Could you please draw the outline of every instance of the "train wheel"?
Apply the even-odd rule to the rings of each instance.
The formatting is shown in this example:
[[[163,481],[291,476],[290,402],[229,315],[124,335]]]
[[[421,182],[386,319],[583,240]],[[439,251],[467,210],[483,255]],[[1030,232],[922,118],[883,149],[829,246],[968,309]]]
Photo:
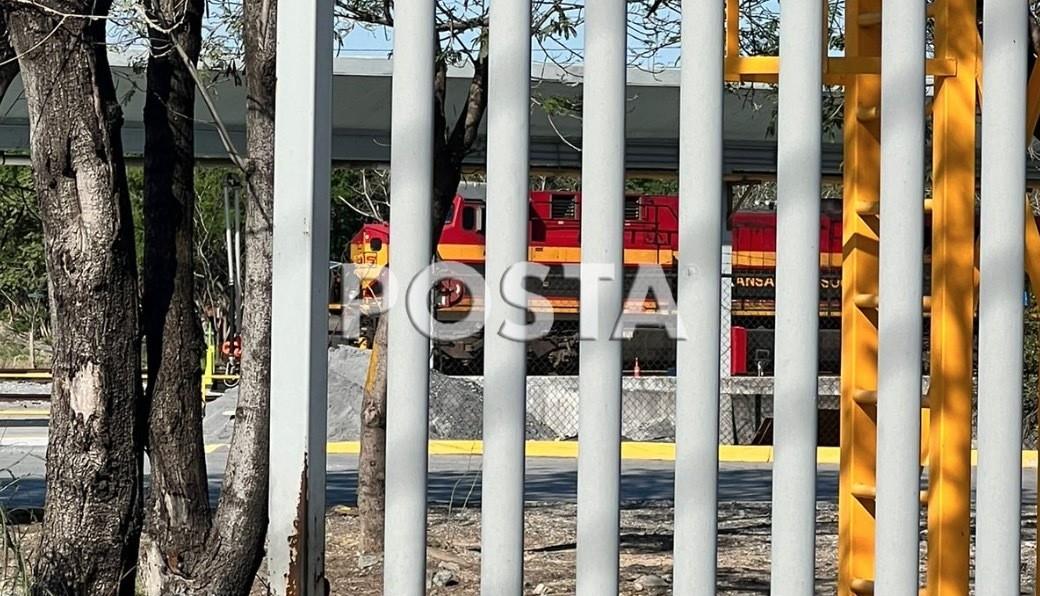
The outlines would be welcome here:
[[[240,382],[238,366],[235,359],[229,359],[225,366],[225,370],[224,374],[228,376],[223,382],[224,386],[229,389],[237,386]]]

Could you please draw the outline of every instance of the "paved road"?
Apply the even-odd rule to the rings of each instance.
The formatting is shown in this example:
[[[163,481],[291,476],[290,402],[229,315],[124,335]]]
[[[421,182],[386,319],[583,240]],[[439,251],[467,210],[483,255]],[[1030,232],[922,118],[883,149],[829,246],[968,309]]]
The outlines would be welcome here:
[[[40,440],[42,428],[5,428],[0,449],[0,503],[8,507],[36,507],[42,505],[44,492],[44,449]],[[429,487],[430,501],[440,504],[474,505],[480,502],[480,456],[436,456],[430,460]],[[573,502],[576,497],[577,462],[572,459],[528,458],[526,496],[529,501]],[[672,462],[626,461],[622,464],[621,493],[623,502],[672,500],[674,467]],[[771,493],[771,466],[756,464],[724,464],[720,467],[719,488],[721,501],[769,501]],[[356,475],[357,457],[352,455],[330,455],[328,459],[327,496],[329,505],[354,504],[356,497]],[[836,501],[838,478],[837,466],[820,465],[817,477],[817,499],[825,501]],[[219,493],[227,451],[222,449],[207,456],[212,498]],[[1023,469],[1024,502],[1036,503],[1036,469]]]
[[[0,468],[6,481],[0,481],[0,486],[14,480],[11,486],[0,492],[0,503],[10,507],[34,507],[42,505],[44,492],[44,450],[40,447],[5,447],[0,450]],[[480,456],[437,456],[430,459],[429,492],[431,501],[439,504],[474,505],[480,503]],[[531,501],[573,502],[576,497],[576,459],[528,458],[527,463],[526,497]],[[622,464],[622,499],[627,502],[671,500],[673,488],[673,467],[671,462],[627,461]],[[720,472],[720,495],[724,501],[768,501],[772,488],[769,466],[726,464]],[[352,455],[330,455],[328,459],[327,496],[329,505],[356,503],[356,456]],[[821,467],[818,485],[819,499],[832,500],[836,497],[837,471],[835,466]],[[227,452],[216,452],[207,457],[212,498],[216,499],[222,480],[222,472]]]

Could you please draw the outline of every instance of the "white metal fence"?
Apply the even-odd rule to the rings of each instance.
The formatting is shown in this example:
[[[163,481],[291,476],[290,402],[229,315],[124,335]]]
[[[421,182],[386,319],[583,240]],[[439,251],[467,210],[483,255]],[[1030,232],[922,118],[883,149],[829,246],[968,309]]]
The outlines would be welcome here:
[[[332,0],[300,0],[279,11],[272,376],[272,456],[269,567],[276,594],[318,594],[322,588],[325,442],[325,278],[328,224]],[[775,414],[773,482],[772,594],[812,595],[814,582],[819,221],[823,4],[817,0],[782,2],[779,89]],[[677,348],[674,594],[715,593],[719,411],[722,158],[723,1],[683,0],[680,157],[680,256],[678,308],[688,339]],[[1024,179],[1024,147],[1026,0],[987,0],[985,7],[986,83],[994,89],[984,104],[982,203],[977,594],[1018,594],[1020,486],[1022,244]],[[626,0],[591,0],[586,7],[583,154],[582,301],[581,322],[584,336],[580,359],[577,593],[582,596],[617,594],[622,373],[620,343],[609,338],[620,308],[625,152]],[[920,251],[924,121],[924,0],[884,3],[882,174],[884,194],[880,328],[877,536],[876,594],[912,594],[917,592],[920,369],[920,269],[897,256]],[[390,311],[385,594],[407,596],[425,593],[429,341],[403,308]],[[397,0],[395,8],[392,156],[393,267],[398,278],[422,285],[431,254],[433,1]],[[491,53],[488,122],[488,274],[493,280],[526,257],[531,0],[494,0],[490,24]],[[526,376],[524,346],[489,331],[485,361],[482,588],[488,596],[523,593],[523,501]],[[524,310],[506,300],[493,282],[486,302],[489,329],[524,322]]]

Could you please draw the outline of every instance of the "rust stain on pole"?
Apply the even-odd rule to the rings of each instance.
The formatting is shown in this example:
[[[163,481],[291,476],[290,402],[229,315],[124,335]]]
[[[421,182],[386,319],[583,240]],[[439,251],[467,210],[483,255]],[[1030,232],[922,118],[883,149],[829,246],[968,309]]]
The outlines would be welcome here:
[[[308,473],[309,465],[306,452],[305,454],[298,496],[296,518],[293,524],[293,533],[288,537],[289,555],[289,562],[286,580],[286,596],[305,596],[307,592],[305,584],[306,570],[306,552],[301,553],[301,549],[306,550],[307,544],[306,534],[308,507]]]

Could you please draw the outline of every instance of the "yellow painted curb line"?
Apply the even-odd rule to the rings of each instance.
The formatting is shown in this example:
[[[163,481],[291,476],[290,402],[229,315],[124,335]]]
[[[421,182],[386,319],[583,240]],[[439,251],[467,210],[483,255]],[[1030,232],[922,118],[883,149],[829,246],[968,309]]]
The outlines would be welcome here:
[[[0,373],[0,380],[24,380],[45,381],[49,381],[53,378],[50,372],[27,372],[25,373]]]
[[[10,419],[49,418],[50,411],[46,409],[14,409],[12,410],[0,410],[0,418],[5,419]]]
[[[621,458],[627,460],[675,461],[675,443],[635,442],[622,442],[621,447]],[[769,446],[719,446],[719,463],[769,464],[773,462],[773,448]],[[527,441],[525,451],[526,457],[572,459],[578,456],[578,441]],[[482,441],[466,441],[434,440],[429,442],[429,456],[481,456],[483,451]],[[360,443],[356,441],[327,443],[327,454],[356,455],[360,453]],[[840,461],[840,449],[836,447],[818,447],[817,452],[817,464],[838,465]],[[1022,455],[1022,468],[1037,468],[1039,459],[1037,450],[1023,450]],[[214,444],[205,446],[206,453],[211,453],[227,446],[226,444]],[[977,465],[977,451],[972,450],[972,466]]]

